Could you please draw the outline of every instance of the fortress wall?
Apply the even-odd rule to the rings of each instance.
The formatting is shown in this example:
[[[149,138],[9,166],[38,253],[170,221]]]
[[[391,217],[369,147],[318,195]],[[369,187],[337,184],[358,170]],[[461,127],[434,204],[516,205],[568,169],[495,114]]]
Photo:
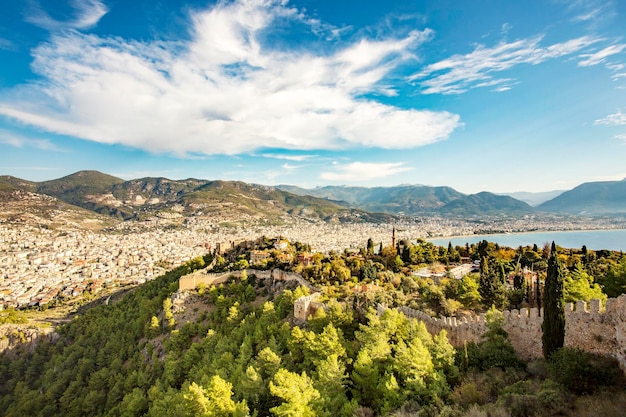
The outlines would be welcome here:
[[[315,293],[308,296],[301,297],[294,301],[294,318],[300,321],[305,322],[310,312],[311,307],[313,302],[320,296],[320,293]]]
[[[179,279],[179,290],[192,290],[202,283],[207,286],[215,285],[226,282],[232,276],[237,278],[241,277],[242,271],[232,271],[220,273],[209,273],[206,268],[184,276]],[[255,275],[258,279],[290,282],[294,281],[314,292],[320,291],[298,274],[289,272],[277,268],[270,270],[245,269],[248,276]]]
[[[602,309],[600,300],[591,300],[588,304],[581,301],[575,304],[570,303],[566,305],[565,346],[579,348],[589,352],[613,356],[620,362],[622,367],[626,372],[626,294],[618,298],[607,300],[606,307]],[[513,346],[519,355],[526,360],[542,357],[542,330],[543,310],[525,308],[504,312],[503,328],[508,333]],[[487,327],[483,315],[461,319],[445,317],[441,318],[434,318],[422,312],[404,306],[397,309],[406,315],[423,321],[429,331],[433,334],[445,329],[451,344],[457,347],[462,346],[464,342],[479,342]]]

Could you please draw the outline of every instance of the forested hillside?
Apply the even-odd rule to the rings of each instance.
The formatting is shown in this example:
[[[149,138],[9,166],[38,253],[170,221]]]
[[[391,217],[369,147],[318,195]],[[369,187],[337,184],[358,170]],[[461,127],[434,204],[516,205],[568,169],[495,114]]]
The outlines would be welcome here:
[[[521,362],[501,326],[502,313],[493,308],[487,313],[489,329],[480,343],[469,343],[455,350],[444,333],[430,334],[423,323],[406,317],[395,309],[375,310],[380,302],[392,306],[409,304],[435,315],[468,307],[485,312],[485,304],[512,303],[517,293],[483,292],[482,278],[499,279],[508,258],[514,259],[515,250],[482,243],[476,247],[440,249],[425,241],[413,246],[403,241],[402,259],[391,246],[376,255],[370,245],[363,249],[364,264],[348,254],[314,255],[312,265],[294,267],[323,290],[321,307],[303,323],[293,319],[294,301],[307,290],[245,274],[222,285],[193,290],[173,298],[179,277],[204,266],[212,257],[198,258],[129,292],[117,302],[84,308],[71,322],[58,328],[58,339],[40,343],[33,353],[16,351],[0,356],[0,409],[5,416],[376,416],[579,416],[588,415],[621,416],[626,399],[621,371],[614,360],[566,348],[547,361]],[[466,250],[488,261],[493,274],[471,274],[460,280],[444,278],[440,283],[411,275],[404,265],[433,263],[437,257],[453,259]],[[570,297],[587,297],[599,290],[576,262],[565,287],[584,291]],[[595,261],[615,254],[561,252],[564,261],[580,259],[588,266],[601,264]],[[215,267],[222,270],[245,265],[243,254],[236,251],[216,260]],[[540,248],[520,248],[523,261],[540,267],[543,261]],[[354,291],[353,284],[359,282],[381,284],[375,292]],[[307,250],[306,245],[294,244],[296,250]],[[623,258],[616,268],[626,265]]]

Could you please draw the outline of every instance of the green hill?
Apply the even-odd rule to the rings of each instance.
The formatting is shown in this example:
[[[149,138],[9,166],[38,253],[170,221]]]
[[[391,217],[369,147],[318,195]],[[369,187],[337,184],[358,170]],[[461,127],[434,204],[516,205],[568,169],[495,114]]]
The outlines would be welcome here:
[[[528,214],[535,211],[531,206],[523,202],[507,196],[502,196],[487,192],[482,192],[459,198],[447,204],[438,211],[441,213],[451,215],[473,216],[501,214],[518,215]]]
[[[0,177],[0,192],[5,192],[9,191],[20,190],[32,192],[36,192],[36,183],[8,175],[4,175]]]
[[[626,179],[619,181],[614,181],[594,182],[584,183],[568,191],[564,192],[555,198],[544,203],[538,206],[538,210],[554,212],[563,212],[575,214],[600,215],[609,214],[622,214],[626,213]]]
[[[111,186],[124,182],[125,180],[96,171],[87,171],[80,171],[62,178],[42,182],[37,184],[37,192],[53,196],[70,203],[78,205],[82,205],[85,201],[86,197],[90,195],[96,195],[110,192]]]
[[[13,177],[0,177],[0,189],[13,190],[19,187],[54,197],[64,202],[90,210],[94,212],[125,220],[149,217],[162,212],[175,211],[185,216],[190,216],[203,213],[223,213],[233,216],[242,215],[254,217],[271,217],[279,219],[285,216],[291,216],[332,221],[371,221],[375,222],[392,221],[392,216],[381,214],[372,214],[356,209],[351,209],[326,199],[294,194],[271,187],[234,181],[212,181],[195,179],[175,180],[164,178],[144,178],[127,181],[95,171],[83,171],[58,179],[37,183],[24,181]]]

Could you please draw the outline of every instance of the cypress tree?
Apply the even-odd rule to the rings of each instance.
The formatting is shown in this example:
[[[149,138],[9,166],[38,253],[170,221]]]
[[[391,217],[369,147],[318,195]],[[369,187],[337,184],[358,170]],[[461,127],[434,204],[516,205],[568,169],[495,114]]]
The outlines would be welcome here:
[[[488,261],[487,257],[481,257],[480,262],[480,267],[479,286],[478,290],[482,300],[484,304],[487,308],[491,307],[493,300],[493,292],[491,286],[491,275],[489,270]]]
[[[563,291],[563,277],[561,268],[557,257],[556,244],[552,242],[551,253],[548,260],[547,276],[545,281],[544,292],[544,314],[542,326],[543,336],[542,334],[543,351],[544,357],[547,358],[553,353],[564,345],[565,323],[565,313]]]

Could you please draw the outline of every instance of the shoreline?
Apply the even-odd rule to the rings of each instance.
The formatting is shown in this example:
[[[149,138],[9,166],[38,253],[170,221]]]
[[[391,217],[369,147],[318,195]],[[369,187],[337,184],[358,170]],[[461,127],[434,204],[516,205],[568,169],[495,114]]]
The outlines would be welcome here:
[[[426,240],[426,241],[444,239],[457,239],[470,237],[477,236],[485,236],[514,235],[519,235],[541,233],[565,233],[572,232],[570,233],[583,232],[601,232],[622,231],[626,231],[626,226],[625,228],[605,229],[579,229],[557,230],[537,230],[533,231],[513,232],[482,233],[480,233],[469,235],[460,235],[442,236],[422,238]]]
[[[509,242],[501,242],[502,240],[513,239],[523,239],[524,236],[531,235],[567,234],[586,233],[594,234],[626,233],[626,228],[618,228],[614,229],[588,229],[566,230],[531,231],[525,232],[497,233],[490,234],[486,233],[467,235],[445,236],[426,238],[425,240],[439,246],[446,246],[449,242],[458,241],[453,243],[453,246],[460,246],[466,243],[474,244],[481,240],[486,240],[490,242],[498,243],[502,246],[515,247],[520,246],[530,246],[534,243],[518,243],[512,244]],[[597,239],[590,239],[581,244],[559,244],[559,246],[566,248],[575,248],[583,245],[587,246],[589,250],[603,250],[626,251],[626,238],[619,241],[624,243],[611,244],[608,241],[606,245],[593,242]],[[545,243],[537,241],[536,244]],[[439,243],[433,242],[438,240]]]

